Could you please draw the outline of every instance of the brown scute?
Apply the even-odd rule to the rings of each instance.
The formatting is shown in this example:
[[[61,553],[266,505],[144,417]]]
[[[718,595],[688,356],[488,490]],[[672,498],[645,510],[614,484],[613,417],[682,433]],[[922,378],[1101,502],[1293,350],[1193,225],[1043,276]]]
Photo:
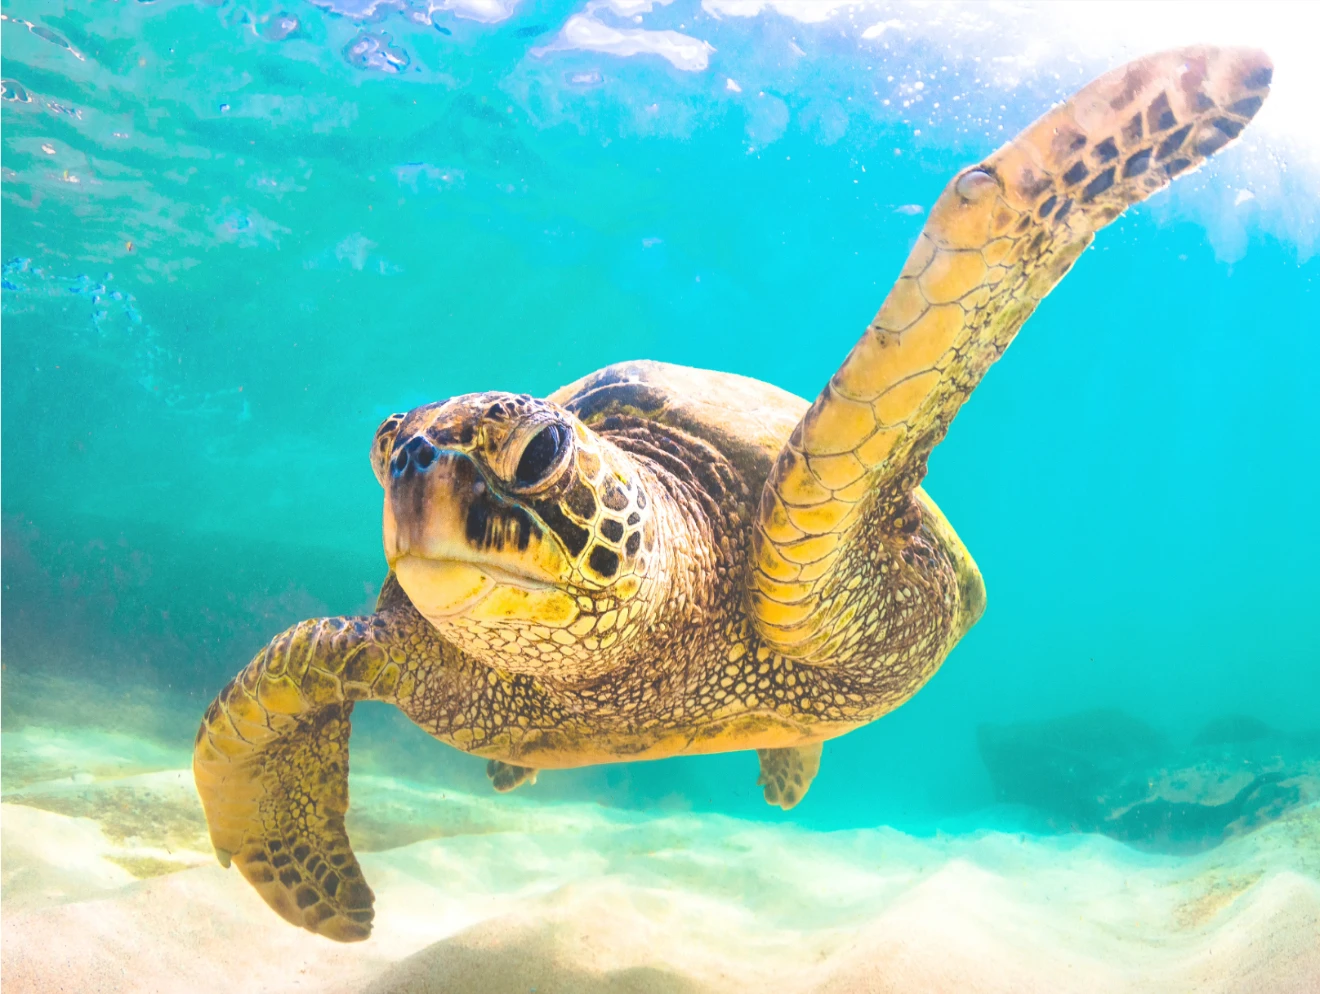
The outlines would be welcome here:
[[[1153,151],[1148,148],[1143,148],[1131,155],[1124,164],[1123,177],[1127,179],[1141,174],[1146,171]]]
[[[1244,127],[1243,123],[1233,119],[1224,117],[1218,117],[1212,122],[1217,129],[1230,139],[1236,138]]]
[[[569,489],[564,502],[568,510],[584,522],[589,522],[594,518],[597,508],[596,499],[590,488],[585,485],[581,479],[577,479]]]
[[[1112,186],[1114,181],[1114,168],[1110,167],[1092,179],[1082,191],[1082,201],[1087,204]]]
[[[1200,157],[1208,157],[1216,152],[1230,141],[1231,137],[1224,133],[1216,131],[1202,139],[1195,147],[1195,154]]]
[[[619,557],[617,553],[603,546],[597,545],[592,547],[588,560],[589,567],[603,578],[611,578],[617,573],[619,566]]]
[[[1253,89],[1266,89],[1272,84],[1273,70],[1272,65],[1263,65],[1251,71],[1243,80],[1244,85]]]
[[[601,500],[605,507],[616,512],[625,510],[628,506],[629,502],[627,494],[612,481],[607,481]]]
[[[537,528],[529,513],[518,505],[508,504],[494,497],[486,490],[473,500],[469,507],[465,524],[465,537],[470,547],[477,551],[503,551],[507,546],[524,552],[529,546],[531,539]]]
[[[1228,107],[1229,111],[1239,116],[1249,119],[1255,115],[1259,110],[1263,103],[1263,98],[1259,96],[1253,96],[1244,99],[1233,104]]]
[[[1122,128],[1122,136],[1123,144],[1129,147],[1143,138],[1142,115],[1136,114],[1127,121]]]
[[[575,557],[581,554],[590,537],[590,532],[567,517],[556,501],[544,500],[533,503],[532,507],[541,519],[563,542],[570,555]]]
[[[580,451],[577,456],[579,472],[586,478],[594,479],[598,474],[600,470],[600,463],[598,458],[595,454],[584,451]]]
[[[1177,120],[1170,107],[1167,93],[1161,92],[1152,102],[1148,108],[1146,116],[1148,131],[1153,134],[1173,128],[1177,124]]]
[[[1148,67],[1139,60],[1124,67],[1123,72],[1124,76],[1122,84],[1110,98],[1109,105],[1112,110],[1120,112],[1129,106],[1136,98],[1138,93],[1148,85],[1150,77]]]
[[[1119,153],[1113,137],[1109,137],[1096,145],[1092,151],[1094,158],[1101,164],[1107,163],[1118,157]]]
[[[1167,159],[1179,150],[1193,127],[1189,124],[1184,126],[1162,141],[1155,154],[1156,161],[1163,161]]]
[[[1089,172],[1084,162],[1079,160],[1070,168],[1065,172],[1062,178],[1064,183],[1071,186],[1079,183],[1086,178]],[[1046,179],[1044,188],[1049,189],[1052,185]]]

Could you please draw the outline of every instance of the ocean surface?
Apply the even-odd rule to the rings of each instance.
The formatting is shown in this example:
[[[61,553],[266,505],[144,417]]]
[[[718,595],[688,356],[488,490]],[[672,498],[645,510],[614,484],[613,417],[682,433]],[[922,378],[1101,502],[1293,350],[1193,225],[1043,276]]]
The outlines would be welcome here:
[[[181,990],[231,969],[229,990],[671,990],[954,990],[962,961],[987,990],[1308,990],[1320,989],[1320,515],[1320,132],[1314,112],[1320,81],[1301,6],[1264,4],[1116,5],[839,3],[832,0],[287,0],[120,0],[87,5],[3,2],[2,259],[4,964],[15,990]],[[351,830],[377,893],[377,938],[349,950],[294,930],[212,859],[187,765],[198,721],[216,692],[274,635],[302,618],[369,612],[386,571],[369,443],[386,414],[489,388],[543,395],[608,363],[641,357],[744,374],[814,398],[875,313],[945,183],[1099,73],[1160,48],[1200,42],[1261,45],[1276,62],[1273,94],[1239,143],[1103,231],[989,374],[932,458],[926,485],[975,557],[988,585],[988,611],[926,687],[894,714],[830,744],[807,800],[788,813],[765,804],[749,752],[543,773],[533,787],[494,796],[482,762],[431,740],[387,705],[361,705],[354,718]],[[259,970],[234,965],[238,938],[266,954]]]

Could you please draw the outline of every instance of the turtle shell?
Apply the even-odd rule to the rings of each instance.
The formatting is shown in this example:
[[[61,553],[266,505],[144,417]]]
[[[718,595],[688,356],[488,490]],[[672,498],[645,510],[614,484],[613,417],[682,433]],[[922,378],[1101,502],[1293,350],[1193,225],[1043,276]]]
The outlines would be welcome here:
[[[809,406],[806,400],[765,382],[731,373],[699,369],[647,360],[613,364],[560,388],[546,399],[568,410],[590,427],[613,415],[631,415],[674,427],[703,440],[722,453],[755,488],[760,486],[793,430]]]

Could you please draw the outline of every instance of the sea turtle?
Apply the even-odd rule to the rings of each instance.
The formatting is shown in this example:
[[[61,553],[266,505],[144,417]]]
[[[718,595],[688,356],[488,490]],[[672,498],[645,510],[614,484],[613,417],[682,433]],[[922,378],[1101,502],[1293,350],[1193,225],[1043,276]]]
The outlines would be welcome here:
[[[745,377],[643,361],[610,366],[540,399],[505,393],[467,394],[388,417],[375,434],[370,461],[384,492],[384,547],[390,569],[372,616],[307,620],[276,637],[211,703],[195,741],[194,772],[217,855],[239,869],[273,908],[294,924],[339,940],[369,935],[374,900],[345,834],[350,713],[356,700],[389,701],[436,738],[489,760],[488,773],[499,791],[532,781],[541,769],[738,750],[757,750],[767,801],[787,809],[802,799],[820,762],[822,743],[876,719],[913,696],[982,613],[986,598],[979,571],[946,519],[920,487],[930,452],[990,365],[1104,225],[1235,139],[1261,106],[1272,77],[1270,61],[1257,50],[1192,47],[1144,58],[1101,76],[985,160],[958,173],[941,195],[881,311],[814,403]]]

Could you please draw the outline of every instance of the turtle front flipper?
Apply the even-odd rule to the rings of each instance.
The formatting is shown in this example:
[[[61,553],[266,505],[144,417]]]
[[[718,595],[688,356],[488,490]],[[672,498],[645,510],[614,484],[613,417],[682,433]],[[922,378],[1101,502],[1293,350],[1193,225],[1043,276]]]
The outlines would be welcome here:
[[[273,909],[292,923],[341,941],[362,940],[370,935],[373,897],[349,844],[343,821],[348,805],[348,745],[353,701],[391,698],[400,673],[374,619],[333,619],[305,621],[274,638],[210,705],[196,739],[193,768],[214,847],[223,866],[233,862]]]
[[[802,800],[819,770],[823,744],[818,743],[798,747],[757,750],[761,771],[757,783],[764,788],[766,802],[787,811],[794,807]]]
[[[881,581],[878,557],[854,556],[853,569],[841,567],[843,553],[887,535],[911,534],[924,516],[914,496],[931,449],[942,439],[953,417],[1044,296],[1060,281],[1100,228],[1236,139],[1266,97],[1273,70],[1267,57],[1255,49],[1190,47],[1143,58],[1101,76],[985,160],[957,175],[940,196],[897,281],[871,325],[793,432],[764,486],[754,536],[748,600],[759,633],[778,652],[808,663],[826,663],[852,625],[882,606],[864,601]]]

